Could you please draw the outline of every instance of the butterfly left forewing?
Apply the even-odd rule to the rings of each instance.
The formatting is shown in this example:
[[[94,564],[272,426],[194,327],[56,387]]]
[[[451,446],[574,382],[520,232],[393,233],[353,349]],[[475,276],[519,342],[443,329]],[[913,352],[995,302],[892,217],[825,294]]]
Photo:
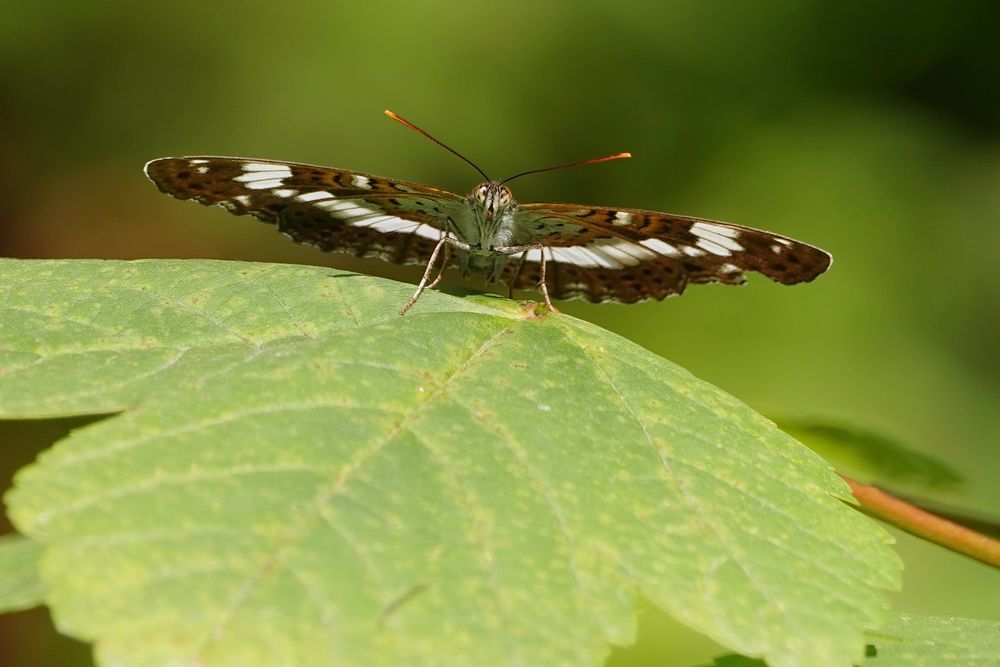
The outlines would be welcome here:
[[[732,284],[744,282],[744,271],[755,271],[786,285],[810,281],[827,269],[831,256],[818,248],[766,231],[705,219],[633,209],[620,209],[560,204],[522,204],[515,213],[521,237],[547,246],[545,259],[553,264],[547,269],[548,283],[554,294],[561,290],[597,302],[610,300],[632,302],[648,298],[659,299],[681,292],[688,283],[718,282]],[[536,251],[506,274],[515,287],[522,287],[536,273],[534,265],[540,257]],[[557,272],[572,275],[556,279]]]
[[[161,191],[180,199],[190,199],[206,205],[218,205],[237,215],[250,215],[277,226],[281,232],[298,242],[315,246],[324,251],[349,253],[362,257],[376,257],[398,263],[424,263],[445,231],[448,218],[460,214],[464,198],[444,190],[364,173],[305,164],[256,159],[206,156],[155,159],[146,165],[146,173]]]

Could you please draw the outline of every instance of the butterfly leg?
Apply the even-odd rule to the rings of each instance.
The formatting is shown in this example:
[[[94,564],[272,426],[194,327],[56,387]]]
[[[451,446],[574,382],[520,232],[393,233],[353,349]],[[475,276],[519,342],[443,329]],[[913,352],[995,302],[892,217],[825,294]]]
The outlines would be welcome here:
[[[553,306],[549,296],[546,281],[546,259],[545,246],[541,244],[528,244],[530,245],[499,247],[492,248],[494,251],[506,254],[510,254],[525,253],[530,250],[538,249],[540,257],[540,279],[538,286],[542,294],[545,303],[550,312],[559,312],[557,308]]]
[[[434,289],[442,280],[449,261],[449,252],[451,244],[446,242],[443,249],[444,251],[440,269],[436,277],[425,289]]]
[[[424,273],[413,296],[408,300],[400,310],[400,315],[404,315],[416,302],[427,287],[427,283],[441,249],[448,244],[449,237],[442,237],[435,247],[428,262]],[[433,284],[436,285],[439,280],[436,279]],[[441,273],[445,270],[442,268]],[[438,279],[441,277],[439,273]]]
[[[548,293],[546,279],[546,263],[545,250],[544,246],[539,245],[540,263],[540,279],[539,286],[543,296],[546,305],[550,312],[560,312],[552,304]]]
[[[521,253],[517,265],[508,282],[508,298],[513,299],[514,286],[526,260],[526,253]]]
[[[414,294],[400,310],[400,315],[404,315],[417,301],[425,289],[432,288],[439,284],[447,267],[449,248],[453,246],[461,250],[471,250],[469,245],[450,236],[444,236],[439,240],[432,253],[420,282]],[[427,282],[432,272],[438,256],[443,247],[445,252],[442,265],[434,281],[428,285]]]

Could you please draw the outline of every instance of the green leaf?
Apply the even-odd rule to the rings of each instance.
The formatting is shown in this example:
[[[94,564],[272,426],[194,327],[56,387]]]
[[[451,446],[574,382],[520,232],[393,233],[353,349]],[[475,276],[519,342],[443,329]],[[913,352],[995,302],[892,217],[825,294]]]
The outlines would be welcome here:
[[[264,349],[283,342],[323,338],[343,329],[357,329],[399,317],[388,305],[390,301],[406,300],[413,288],[344,272],[310,267],[191,261],[44,261],[0,260],[0,379],[3,383],[0,417],[37,417],[108,413],[126,409],[169,386],[195,386],[212,374],[220,374],[255,357]],[[421,312],[431,312],[443,306],[434,298],[421,302]],[[489,314],[496,311],[469,303],[466,309]]]
[[[1000,666],[1000,622],[984,620],[899,615],[872,639],[875,655],[864,663],[873,667],[994,667]]]
[[[43,604],[44,590],[38,575],[38,560],[42,551],[42,545],[18,535],[0,535],[0,612],[20,611]]]
[[[760,660],[736,654],[720,656],[715,658],[710,666],[702,666],[705,667],[767,667],[766,663]]]
[[[0,402],[9,416],[128,411],[78,430],[19,474],[7,504],[19,529],[49,546],[43,574],[58,627],[75,636],[98,641],[98,658],[105,665],[455,665],[482,664],[598,665],[613,644],[633,641],[636,590],[683,622],[741,653],[767,657],[773,666],[850,665],[864,651],[863,629],[880,627],[886,608],[884,590],[898,585],[899,563],[883,530],[845,504],[850,492],[826,463],[737,400],[620,337],[562,314],[533,319],[509,300],[428,293],[405,318],[395,314],[413,286],[321,268],[215,262],[32,262],[0,261]]]
[[[893,481],[911,484],[927,488],[953,488],[961,482],[961,476],[950,466],[939,460],[916,451],[895,439],[874,431],[847,424],[842,420],[786,417],[774,419],[779,427],[846,471],[882,481]]]
[[[1000,624],[996,621],[953,618],[895,615],[883,630],[871,636],[863,665],[874,667],[1000,667]],[[727,655],[715,658],[711,667],[767,667],[766,663],[739,655]]]

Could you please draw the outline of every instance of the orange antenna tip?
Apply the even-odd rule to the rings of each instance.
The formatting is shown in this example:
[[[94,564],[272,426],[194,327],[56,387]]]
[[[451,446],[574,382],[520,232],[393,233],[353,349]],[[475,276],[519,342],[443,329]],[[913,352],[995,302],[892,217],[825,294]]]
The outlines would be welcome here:
[[[614,160],[619,159],[630,158],[632,157],[631,153],[625,152],[620,153],[604,157],[587,160],[576,164],[582,165],[586,164],[590,164]]]
[[[397,114],[390,110],[387,109],[383,112],[392,119],[402,124],[407,127],[420,133],[426,136],[425,132],[411,123],[407,121]]]

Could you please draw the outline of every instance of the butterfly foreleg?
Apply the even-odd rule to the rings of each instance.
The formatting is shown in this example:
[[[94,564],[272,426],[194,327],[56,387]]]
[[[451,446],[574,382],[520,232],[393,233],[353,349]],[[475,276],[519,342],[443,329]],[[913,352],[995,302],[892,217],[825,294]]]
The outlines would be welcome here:
[[[526,260],[526,253],[521,253],[518,259],[518,262],[508,281],[508,298],[513,299],[514,284],[515,285]]]
[[[404,315],[417,301],[425,289],[435,286],[440,282],[447,264],[447,250],[445,250],[444,261],[438,275],[432,283],[428,285],[428,280],[433,270],[438,256],[443,248],[453,245],[461,249],[469,250],[469,245],[455,239],[449,236],[443,236],[436,245],[427,264],[425,271],[414,294],[400,310],[400,315]]]
[[[446,242],[443,248],[443,256],[440,268],[436,277],[425,289],[433,289],[442,281],[446,269],[447,269],[449,258],[449,250],[452,245]]]
[[[538,249],[540,258],[540,279],[538,285],[543,297],[545,304],[550,312],[560,312],[552,304],[548,292],[546,280],[546,247],[542,244],[537,243],[517,246],[510,246],[494,247],[493,250],[500,253],[514,255],[512,254],[524,253],[521,258],[521,264],[525,261],[526,253],[531,250]],[[519,272],[521,267],[519,266],[517,270]],[[511,284],[512,286],[514,281],[512,278]]]

